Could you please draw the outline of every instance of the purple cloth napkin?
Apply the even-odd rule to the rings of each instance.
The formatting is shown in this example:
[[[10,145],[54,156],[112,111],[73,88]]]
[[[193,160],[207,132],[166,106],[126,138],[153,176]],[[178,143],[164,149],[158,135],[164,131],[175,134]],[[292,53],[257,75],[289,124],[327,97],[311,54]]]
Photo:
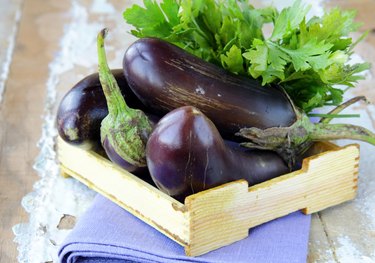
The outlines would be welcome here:
[[[310,216],[297,212],[251,229],[248,238],[198,257],[189,257],[185,256],[183,247],[168,238],[104,197],[97,195],[92,206],[81,218],[60,249],[59,256],[61,262],[91,262],[100,263],[139,262],[145,263],[156,262],[168,263],[185,262],[236,262],[269,263],[274,262],[281,263],[306,262],[308,246],[308,240],[310,225]]]

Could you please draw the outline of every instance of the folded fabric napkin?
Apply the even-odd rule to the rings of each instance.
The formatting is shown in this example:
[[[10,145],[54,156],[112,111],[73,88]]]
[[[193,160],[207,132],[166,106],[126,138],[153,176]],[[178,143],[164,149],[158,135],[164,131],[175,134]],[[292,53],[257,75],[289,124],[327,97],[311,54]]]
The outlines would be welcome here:
[[[281,263],[306,262],[310,224],[311,217],[300,212],[296,212],[282,218],[261,225],[250,230],[249,237],[228,246],[221,248],[198,257],[189,257],[185,256],[183,247],[179,245],[104,197],[97,195],[92,206],[81,218],[60,249],[59,258],[61,262],[96,262],[118,263],[123,262],[140,262],[144,263],[157,262],[169,263],[184,262],[238,262],[267,263],[274,262]]]

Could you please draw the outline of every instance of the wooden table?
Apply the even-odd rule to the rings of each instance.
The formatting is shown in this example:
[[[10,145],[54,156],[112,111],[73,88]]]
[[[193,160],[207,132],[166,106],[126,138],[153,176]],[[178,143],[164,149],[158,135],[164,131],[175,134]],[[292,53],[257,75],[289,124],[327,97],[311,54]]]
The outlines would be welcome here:
[[[33,167],[40,150],[36,145],[42,136],[43,126],[48,121],[44,118],[54,116],[59,101],[65,92],[82,77],[96,70],[96,61],[94,37],[83,38],[83,42],[76,45],[74,39],[81,39],[74,32],[90,35],[105,26],[111,29],[111,35],[108,40],[110,67],[121,67],[121,59],[126,46],[135,39],[126,34],[129,29],[122,20],[121,12],[129,3],[111,0],[107,2],[98,0],[45,1],[41,0],[0,0],[0,190],[0,262],[15,262],[18,254],[13,240],[12,225],[28,221],[28,215],[20,205],[22,197],[33,190],[33,184],[40,179]],[[368,180],[375,180],[374,149],[361,143],[361,161],[359,195],[356,200],[324,211],[313,216],[310,240],[309,262],[341,262],[345,259],[354,259],[347,262],[375,262],[375,207],[369,202],[374,200],[375,185]],[[358,20],[365,23],[360,30],[371,30],[367,40],[358,46],[355,52],[368,61],[375,63],[375,0],[335,0],[323,5],[328,6],[338,5],[344,8],[358,8]],[[358,85],[353,94],[366,95],[370,100],[375,101],[374,82],[369,78]],[[367,128],[374,130],[375,126],[373,104],[366,109],[361,106],[354,106],[354,110],[364,112]]]

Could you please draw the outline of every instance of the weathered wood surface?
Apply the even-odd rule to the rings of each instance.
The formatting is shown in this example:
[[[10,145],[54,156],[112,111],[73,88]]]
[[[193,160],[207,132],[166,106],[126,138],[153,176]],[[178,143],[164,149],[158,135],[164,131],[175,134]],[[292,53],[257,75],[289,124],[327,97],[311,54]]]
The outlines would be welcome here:
[[[96,71],[95,36],[92,37],[92,42],[74,44],[74,38],[78,38],[69,27],[73,28],[78,32],[95,33],[105,26],[114,29],[107,43],[114,49],[108,51],[110,67],[115,60],[114,66],[121,67],[120,61],[126,45],[133,38],[125,36],[128,28],[124,28],[120,11],[117,17],[112,17],[108,9],[97,10],[96,4],[103,1],[68,0],[56,1],[32,0],[28,1],[18,0],[0,0],[0,76],[7,71],[8,67],[4,70],[3,64],[6,57],[10,57],[9,70],[4,81],[5,87],[0,102],[0,262],[16,262],[18,253],[16,245],[13,241],[12,227],[17,224],[28,222],[28,215],[21,205],[21,201],[24,196],[33,190],[33,184],[40,179],[33,168],[36,159],[40,151],[37,146],[38,142],[42,136],[42,127],[47,121],[43,119],[47,114],[52,115],[56,110],[57,104],[65,92],[69,89],[82,77]],[[125,5],[119,1],[112,1],[108,3],[113,10],[122,10]],[[9,56],[6,51],[12,47],[12,42],[8,42],[9,37],[14,30],[14,51]],[[71,54],[69,59],[60,58],[66,53]]]
[[[20,205],[21,198],[32,189],[32,183],[38,179],[31,168],[33,160],[37,153],[36,142],[40,136],[42,122],[40,116],[42,112],[44,87],[42,82],[32,80],[42,79],[47,70],[42,68],[46,66],[46,62],[40,63],[39,67],[31,66],[38,58],[32,52],[38,53],[38,45],[45,45],[36,39],[33,43],[28,43],[31,38],[26,32],[35,25],[35,17],[28,11],[23,13],[23,0],[12,1],[0,0],[0,119],[0,248],[0,262],[15,262],[17,255],[16,247],[12,241],[14,237],[10,227],[21,221],[27,221],[27,214]],[[18,18],[29,21],[20,26]],[[39,59],[43,59],[42,51]],[[45,57],[44,61],[49,61]]]
[[[361,150],[358,195],[354,201],[329,209],[314,215],[310,235],[309,254],[308,263],[339,262],[375,262],[375,154],[374,147],[361,143]],[[374,14],[375,6],[375,1],[371,0],[348,1],[342,0],[327,1],[324,6],[330,7],[339,6],[344,9],[357,9],[357,20],[363,23],[361,31],[369,30],[370,32],[365,42],[358,45],[355,51],[363,59],[372,63],[371,75],[365,81],[361,81],[357,87],[351,91],[351,95],[365,95],[373,103],[366,107],[362,104],[356,104],[345,112],[348,113],[361,113],[361,119],[351,119],[351,121],[364,126],[373,131],[375,130],[375,92],[374,85],[375,63],[375,18]],[[344,144],[348,143],[346,140],[339,143]]]
[[[4,91],[0,90],[0,174],[0,262],[15,262],[17,255],[16,245],[12,241],[14,236],[11,230],[12,226],[21,222],[27,222],[28,217],[20,203],[23,196],[32,190],[33,183],[37,181],[38,177],[32,167],[39,152],[37,143],[41,136],[45,107],[51,114],[55,111],[57,103],[63,94],[78,80],[96,69],[92,61],[95,57],[95,50],[82,50],[72,45],[68,49],[76,49],[78,58],[72,63],[74,67],[59,71],[51,72],[51,64],[62,51],[61,42],[66,33],[66,26],[74,22],[78,26],[97,22],[96,26],[104,25],[115,30],[109,40],[112,48],[109,52],[109,57],[112,67],[121,67],[120,61],[124,49],[133,39],[126,34],[126,29],[121,17],[121,12],[126,6],[142,1],[107,1],[119,13],[117,18],[103,10],[96,12],[94,6],[95,0],[48,1],[38,0],[0,0],[0,85],[4,83]],[[362,143],[358,195],[355,201],[329,209],[313,216],[310,241],[309,262],[375,262],[375,210],[374,206],[375,186],[375,158],[374,149]],[[364,22],[363,30],[367,29],[371,31],[366,41],[357,47],[356,52],[365,59],[375,63],[375,18],[374,14],[375,4],[374,0],[331,0],[325,6],[337,5],[347,8],[356,8],[358,12],[358,20]],[[361,118],[355,121],[370,129],[375,130],[374,104],[364,109],[361,105],[355,105],[350,112],[361,112]],[[375,102],[374,79],[370,78],[360,83],[352,93],[365,95]],[[56,81],[55,86],[57,91],[56,98],[47,100],[47,81]],[[90,13],[85,17],[81,17],[84,21],[79,20],[70,11],[73,5],[77,12],[81,6]],[[84,56],[89,60],[84,62]],[[374,67],[371,74],[375,73]]]

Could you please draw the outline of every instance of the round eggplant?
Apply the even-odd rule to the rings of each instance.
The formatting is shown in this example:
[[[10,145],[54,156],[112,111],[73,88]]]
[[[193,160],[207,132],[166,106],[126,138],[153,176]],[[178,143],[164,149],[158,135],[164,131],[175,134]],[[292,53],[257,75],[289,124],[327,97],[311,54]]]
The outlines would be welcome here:
[[[258,150],[244,150],[233,143],[225,143],[214,124],[199,110],[190,106],[186,106],[174,110],[164,116],[156,125],[148,141],[146,148],[147,163],[151,177],[159,189],[181,201],[188,195],[195,193],[229,182],[240,179],[245,179],[252,185],[268,180],[288,172],[289,168],[278,154],[270,151]]]

